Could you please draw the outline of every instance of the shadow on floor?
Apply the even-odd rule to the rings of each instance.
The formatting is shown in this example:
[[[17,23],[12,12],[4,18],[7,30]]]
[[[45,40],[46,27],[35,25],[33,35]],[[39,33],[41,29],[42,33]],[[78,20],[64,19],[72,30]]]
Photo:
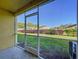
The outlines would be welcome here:
[[[26,52],[22,49],[18,47],[12,47],[14,48],[9,48],[3,51],[0,51],[0,59],[39,59],[37,57],[27,52]]]

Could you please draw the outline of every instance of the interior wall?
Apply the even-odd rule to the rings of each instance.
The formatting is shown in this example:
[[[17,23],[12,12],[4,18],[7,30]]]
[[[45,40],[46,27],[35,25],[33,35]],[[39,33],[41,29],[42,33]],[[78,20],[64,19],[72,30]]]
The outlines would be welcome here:
[[[1,50],[14,46],[15,42],[14,29],[14,16],[9,12],[5,10],[1,10],[0,8],[0,50]]]

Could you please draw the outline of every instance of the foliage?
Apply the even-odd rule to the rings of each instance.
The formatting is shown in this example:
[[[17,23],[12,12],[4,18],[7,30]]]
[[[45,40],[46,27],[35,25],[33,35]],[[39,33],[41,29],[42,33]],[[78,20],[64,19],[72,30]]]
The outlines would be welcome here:
[[[18,28],[24,28],[24,23],[19,23],[17,24]]]
[[[30,22],[28,22],[27,27],[33,28],[37,28],[37,25]],[[18,28],[24,28],[25,24],[24,26],[24,23],[18,23]]]
[[[27,23],[27,28],[30,29],[37,29],[37,25],[30,22]]]
[[[76,29],[65,29],[64,32],[66,32],[68,36],[74,36],[77,31]]]

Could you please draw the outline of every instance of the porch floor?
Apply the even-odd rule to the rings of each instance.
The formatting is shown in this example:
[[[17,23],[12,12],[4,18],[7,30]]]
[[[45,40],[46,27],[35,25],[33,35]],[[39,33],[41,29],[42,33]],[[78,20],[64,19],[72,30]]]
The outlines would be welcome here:
[[[0,59],[39,59],[35,56],[34,56],[31,54],[27,52],[26,52],[22,49],[18,47],[12,47],[14,48],[10,48],[3,51],[0,51]]]

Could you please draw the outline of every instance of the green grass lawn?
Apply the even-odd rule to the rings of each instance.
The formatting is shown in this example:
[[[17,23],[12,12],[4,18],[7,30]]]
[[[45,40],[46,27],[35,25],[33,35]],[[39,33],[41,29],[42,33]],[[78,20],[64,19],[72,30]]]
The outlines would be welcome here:
[[[73,41],[72,40],[68,40],[67,38],[67,41],[65,37],[65,39],[61,38],[57,38],[53,37],[55,38],[51,37],[40,36],[39,39],[40,37],[40,48],[42,49],[39,49],[43,52],[49,51],[48,52],[50,53],[48,54],[53,53],[54,53],[54,52],[58,54],[61,54],[67,56],[69,53],[69,41]],[[36,36],[34,35],[28,35],[27,38],[29,40],[25,40],[25,35],[23,34],[18,34],[18,42],[27,42],[28,46],[30,46],[37,49],[38,44],[37,43],[38,41]]]
[[[72,41],[70,40],[65,40],[61,38],[57,38],[49,37],[44,37],[40,36],[39,39],[40,37],[41,44],[40,42],[41,46],[47,47],[48,46],[53,46],[53,45],[57,46],[61,46],[65,48],[67,48],[69,44],[69,41]],[[28,35],[27,37],[28,41],[27,39],[28,43],[29,43],[33,45],[34,47],[37,43],[37,41],[38,41],[36,36],[32,35]],[[23,34],[18,34],[18,42],[24,42],[25,40],[25,35]]]
[[[53,49],[54,47],[55,46],[60,48],[63,47],[63,49],[68,49],[69,45],[69,41],[71,40],[65,40],[58,38],[46,37],[44,37],[40,36],[40,43],[42,48],[48,49],[52,47]],[[35,47],[36,49],[37,45],[37,41],[38,41],[36,36],[32,35],[28,35],[27,38],[28,40],[27,41],[29,46]],[[23,42],[25,39],[24,34],[18,34],[18,42]]]

